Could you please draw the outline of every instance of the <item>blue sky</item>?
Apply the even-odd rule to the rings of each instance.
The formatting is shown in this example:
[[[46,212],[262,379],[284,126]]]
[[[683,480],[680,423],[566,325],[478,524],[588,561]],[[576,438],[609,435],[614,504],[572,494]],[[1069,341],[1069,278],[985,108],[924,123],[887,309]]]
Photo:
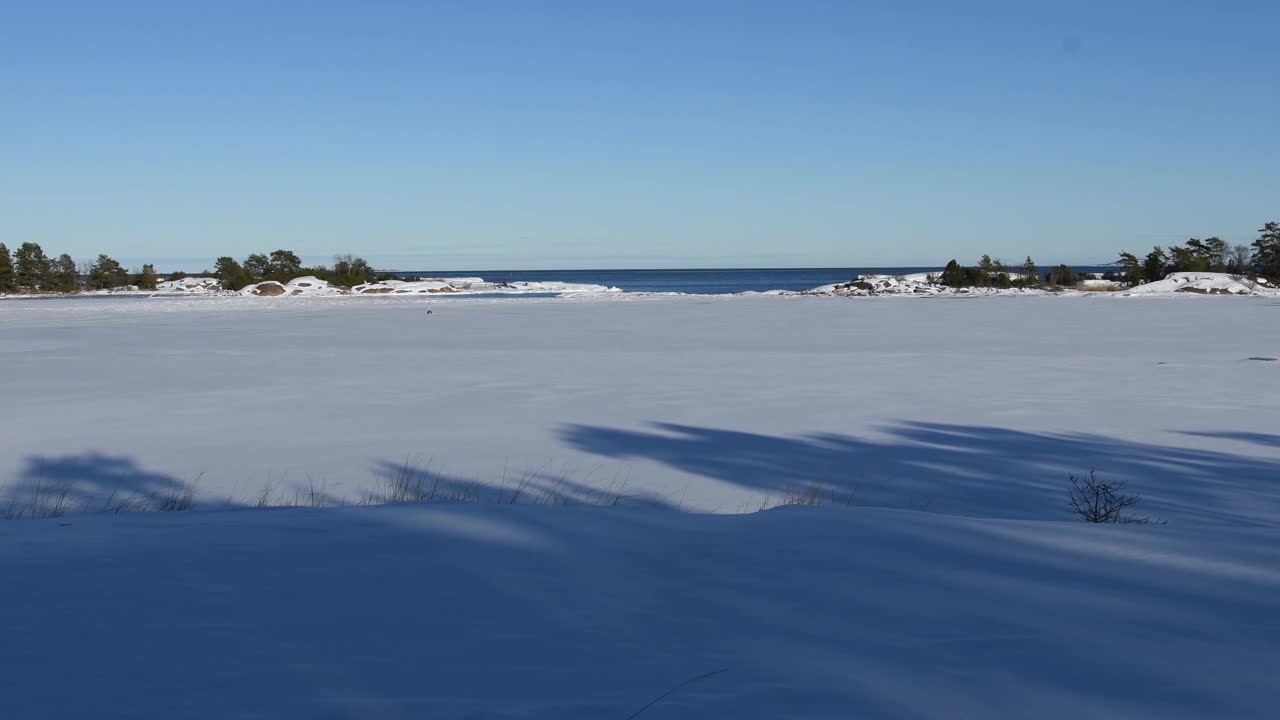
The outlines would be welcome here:
[[[1280,2],[883,2],[557,1],[65,2],[0,3],[0,241],[40,241],[48,251],[198,269],[218,255],[286,247],[314,260],[353,251],[384,267],[441,269],[605,267],[933,265],[988,253],[1010,260],[1110,261],[1116,252],[1210,234],[1248,243],[1265,220],[1280,219],[1280,43]]]

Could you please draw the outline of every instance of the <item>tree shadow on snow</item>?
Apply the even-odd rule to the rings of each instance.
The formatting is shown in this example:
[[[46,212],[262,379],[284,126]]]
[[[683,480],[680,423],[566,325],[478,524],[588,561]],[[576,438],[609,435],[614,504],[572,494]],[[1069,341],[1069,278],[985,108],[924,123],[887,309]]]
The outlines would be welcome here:
[[[1102,478],[1129,481],[1129,490],[1142,496],[1141,514],[1164,517],[1181,516],[1241,523],[1266,523],[1280,514],[1280,500],[1277,496],[1278,459],[1175,446],[1134,442],[1081,433],[1037,433],[985,426],[902,421],[882,428],[874,437],[828,434],[781,436],[659,422],[644,431],[572,424],[561,429],[562,440],[574,449],[619,460],[640,459],[658,462],[680,471],[727,483],[776,498],[817,488],[828,503],[923,509],[949,514],[1028,519],[1067,519],[1068,474],[1079,476],[1095,469]],[[1251,437],[1255,443],[1273,445],[1274,437]]]
[[[120,504],[126,508],[130,502],[154,502],[165,497],[175,497],[193,490],[193,484],[173,476],[145,470],[132,458],[87,451],[81,454],[58,456],[29,456],[15,483],[0,489],[0,498],[21,508],[24,504],[37,503],[47,512],[61,503],[67,509],[94,509]]]
[[[397,462],[377,461],[373,470],[377,482],[375,488],[365,498],[368,504],[391,504],[425,502],[449,502],[532,505],[576,505],[669,508],[670,504],[660,496],[630,486],[629,480],[595,483],[571,479],[568,473],[558,473],[548,469],[512,472],[505,477],[469,479],[444,473],[433,468],[430,464],[408,459]]]

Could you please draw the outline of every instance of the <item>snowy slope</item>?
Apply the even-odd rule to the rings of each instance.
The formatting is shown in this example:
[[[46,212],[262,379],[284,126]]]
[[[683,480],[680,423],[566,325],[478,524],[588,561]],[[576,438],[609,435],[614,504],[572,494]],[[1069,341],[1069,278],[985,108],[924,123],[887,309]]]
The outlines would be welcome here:
[[[1273,529],[1142,527],[960,519],[924,513],[847,508],[786,508],[746,516],[705,516],[612,508],[469,506],[191,513],[0,523],[0,569],[10,581],[0,595],[0,691],[8,718],[548,718],[625,718],[682,681],[719,670],[724,672],[680,689],[645,712],[642,718],[1159,718],[1266,718],[1280,701],[1275,669],[1280,583],[1280,533]]]

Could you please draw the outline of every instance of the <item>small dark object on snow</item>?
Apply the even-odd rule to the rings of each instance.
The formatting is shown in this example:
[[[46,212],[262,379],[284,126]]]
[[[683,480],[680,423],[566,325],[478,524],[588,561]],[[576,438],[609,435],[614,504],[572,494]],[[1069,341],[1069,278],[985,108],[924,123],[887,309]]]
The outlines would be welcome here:
[[[1253,356],[1255,357],[1249,357],[1248,360],[1253,361],[1273,362],[1277,361],[1277,358],[1271,357]]]

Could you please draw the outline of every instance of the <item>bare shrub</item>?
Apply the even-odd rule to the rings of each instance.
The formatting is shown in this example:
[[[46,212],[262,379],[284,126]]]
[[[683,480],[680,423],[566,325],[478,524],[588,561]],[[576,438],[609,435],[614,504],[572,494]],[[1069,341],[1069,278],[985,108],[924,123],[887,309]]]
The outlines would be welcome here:
[[[1138,504],[1141,500],[1140,496],[1127,494],[1127,480],[1121,480],[1108,482],[1099,480],[1094,470],[1090,470],[1087,478],[1079,478],[1073,475],[1068,476],[1071,483],[1068,498],[1070,508],[1080,519],[1090,523],[1144,523],[1152,522],[1150,518],[1134,516],[1126,511]]]

